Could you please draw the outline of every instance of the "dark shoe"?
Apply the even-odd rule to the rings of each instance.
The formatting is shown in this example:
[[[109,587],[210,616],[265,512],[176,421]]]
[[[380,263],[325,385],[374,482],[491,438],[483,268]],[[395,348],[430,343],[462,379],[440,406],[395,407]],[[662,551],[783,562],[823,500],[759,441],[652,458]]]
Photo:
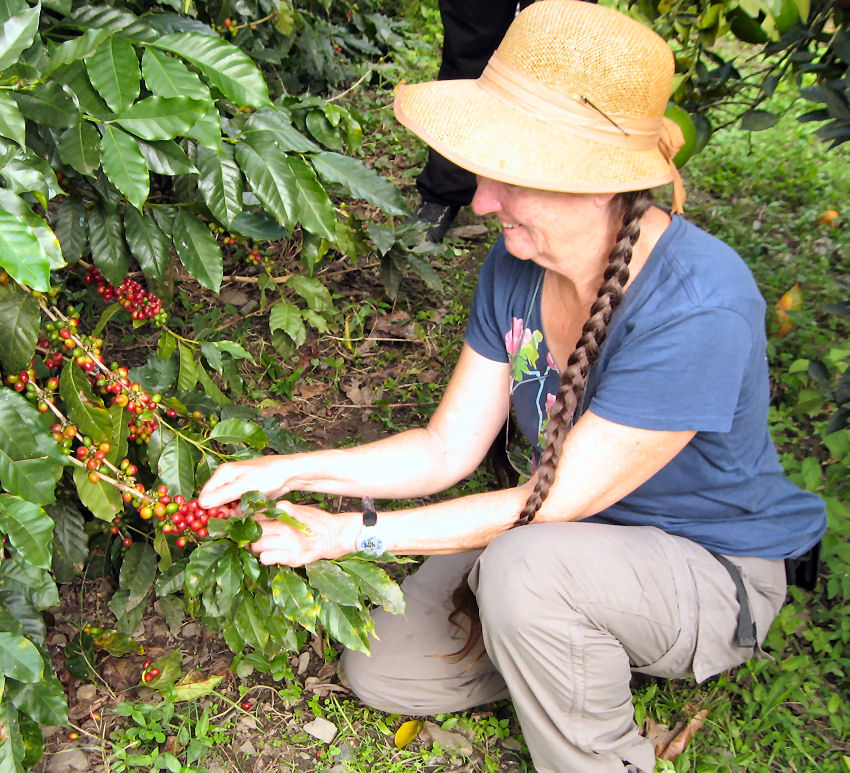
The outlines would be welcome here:
[[[423,200],[413,215],[414,220],[431,225],[426,232],[426,240],[435,243],[440,243],[460,210],[460,205],[446,205]]]

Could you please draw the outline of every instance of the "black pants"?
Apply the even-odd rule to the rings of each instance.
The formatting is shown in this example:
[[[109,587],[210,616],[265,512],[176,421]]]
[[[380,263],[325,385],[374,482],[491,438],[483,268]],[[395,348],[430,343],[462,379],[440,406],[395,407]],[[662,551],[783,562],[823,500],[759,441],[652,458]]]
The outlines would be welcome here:
[[[517,6],[525,9],[533,0],[446,0],[438,0],[444,31],[441,65],[438,80],[477,78],[483,71],[490,57],[498,46],[516,14]],[[429,148],[428,162],[417,179],[417,187],[424,200],[445,204],[467,205],[471,202],[476,186],[474,174],[459,167]]]

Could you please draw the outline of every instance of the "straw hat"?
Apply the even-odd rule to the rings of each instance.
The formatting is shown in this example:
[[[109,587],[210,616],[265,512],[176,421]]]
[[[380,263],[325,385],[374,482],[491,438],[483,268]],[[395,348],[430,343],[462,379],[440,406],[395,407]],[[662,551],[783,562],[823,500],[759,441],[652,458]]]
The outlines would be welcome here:
[[[395,99],[395,113],[399,121],[445,157],[479,175],[521,186],[577,193],[609,193],[652,188],[675,180],[674,207],[680,209],[685,194],[671,159],[684,140],[677,125],[664,117],[674,74],[674,56],[665,41],[647,27],[616,10],[577,0],[539,0],[517,15],[481,77],[474,80],[450,80],[400,86]]]

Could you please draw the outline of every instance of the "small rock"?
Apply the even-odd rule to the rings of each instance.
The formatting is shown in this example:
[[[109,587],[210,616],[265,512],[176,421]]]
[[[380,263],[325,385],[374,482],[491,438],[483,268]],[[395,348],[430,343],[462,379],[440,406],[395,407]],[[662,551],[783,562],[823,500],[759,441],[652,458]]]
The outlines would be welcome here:
[[[69,771],[86,771],[88,768],[88,760],[85,754],[82,750],[74,748],[70,748],[61,750],[52,755],[47,764],[46,769],[48,773],[69,773]]]
[[[78,701],[91,701],[96,697],[97,689],[95,685],[91,684],[84,684],[79,687],[76,692],[76,697]]]
[[[441,729],[438,725],[426,721],[425,726],[432,741],[439,744],[444,749],[463,756],[470,756],[473,752],[473,748],[469,740],[463,734],[449,732]]]
[[[189,623],[184,626],[183,627],[181,632],[184,637],[191,638],[195,637],[199,634],[200,630],[198,624],[194,623]]]
[[[63,647],[67,645],[68,641],[67,637],[63,634],[58,632],[51,635],[48,642],[49,646]]]
[[[229,288],[222,290],[220,297],[223,302],[238,307],[243,306],[250,301],[250,297],[244,291],[234,288]]]
[[[488,235],[489,231],[487,227],[483,225],[470,224],[472,225],[464,225],[455,227],[449,230],[448,237],[473,240],[483,239]]]
[[[49,726],[41,725],[40,728],[44,739],[48,739],[63,729],[58,726]]]
[[[301,653],[298,657],[297,664],[297,675],[301,675],[305,673],[309,666],[311,657],[309,650]]]
[[[521,751],[521,745],[518,739],[512,736],[502,740],[501,744],[505,749],[518,752]]]
[[[256,756],[257,752],[256,749],[250,740],[247,740],[239,746],[239,752],[248,756]]]
[[[343,742],[340,746],[340,750],[339,759],[342,761],[352,761],[356,759],[355,754],[351,746],[347,742]]]
[[[217,763],[213,762],[208,768],[209,773],[231,773],[227,769]]]
[[[321,717],[316,717],[314,720],[303,726],[303,730],[312,736],[326,743],[330,743],[334,738],[338,731],[337,727],[331,722]]]

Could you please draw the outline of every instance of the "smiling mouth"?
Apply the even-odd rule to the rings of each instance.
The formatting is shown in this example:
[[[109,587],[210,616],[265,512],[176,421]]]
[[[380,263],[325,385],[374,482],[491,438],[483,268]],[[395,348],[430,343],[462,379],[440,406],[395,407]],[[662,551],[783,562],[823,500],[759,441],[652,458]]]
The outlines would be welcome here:
[[[505,223],[503,221],[502,226],[503,230],[512,230],[521,227],[519,224],[515,224]]]

